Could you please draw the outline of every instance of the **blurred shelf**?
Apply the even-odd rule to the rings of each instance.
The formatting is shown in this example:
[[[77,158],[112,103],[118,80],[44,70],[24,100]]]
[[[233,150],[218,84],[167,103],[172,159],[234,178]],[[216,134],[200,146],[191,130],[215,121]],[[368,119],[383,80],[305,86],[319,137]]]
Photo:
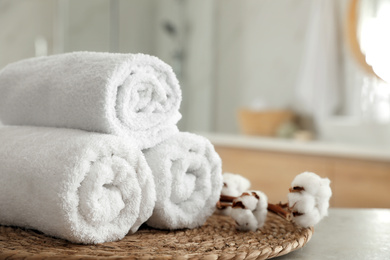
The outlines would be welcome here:
[[[361,145],[357,145],[319,141],[315,140],[311,141],[301,141],[290,139],[286,139],[265,137],[229,134],[213,133],[200,133],[210,140],[214,145],[248,149],[265,150],[279,152],[284,152],[314,155],[347,158],[373,160],[390,162],[390,148]]]

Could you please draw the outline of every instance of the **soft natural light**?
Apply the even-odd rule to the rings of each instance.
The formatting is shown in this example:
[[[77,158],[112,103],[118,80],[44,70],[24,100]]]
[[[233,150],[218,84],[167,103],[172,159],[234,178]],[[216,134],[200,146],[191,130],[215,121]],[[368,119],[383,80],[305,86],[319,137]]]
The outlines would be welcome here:
[[[365,18],[361,26],[360,36],[361,50],[365,53],[367,63],[370,64],[375,72],[383,81],[370,77],[366,77],[362,89],[362,101],[361,106],[363,114],[367,117],[379,123],[386,123],[390,122],[390,35],[389,31],[390,25],[390,1],[386,2],[382,1],[375,16]]]
[[[368,19],[362,24],[361,39],[362,49],[366,55],[366,59],[367,63],[371,65],[377,75],[388,83],[390,83],[390,35],[389,31],[390,25],[390,3],[386,2],[382,3],[376,17]]]

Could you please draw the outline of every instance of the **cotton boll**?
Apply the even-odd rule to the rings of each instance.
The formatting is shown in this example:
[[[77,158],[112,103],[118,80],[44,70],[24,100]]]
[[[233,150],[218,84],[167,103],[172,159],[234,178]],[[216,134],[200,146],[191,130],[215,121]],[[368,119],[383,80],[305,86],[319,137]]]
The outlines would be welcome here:
[[[223,186],[221,194],[223,195],[236,197],[241,195],[244,191],[248,190],[250,186],[251,185],[249,180],[242,176],[238,174],[228,173],[224,173],[223,176],[223,180],[224,186]]]
[[[308,193],[315,197],[316,203],[320,205],[322,204],[327,205],[332,194],[330,186],[330,180],[327,178],[322,178],[314,173],[310,172],[305,172],[296,176],[292,183],[292,188],[291,193],[302,193],[303,191]],[[296,192],[296,187],[302,187],[303,189],[302,191]]]
[[[304,214],[299,216],[297,215],[293,217],[293,222],[303,227],[310,227],[316,225],[321,219],[321,217],[317,208],[314,208],[313,210]]]
[[[288,203],[293,212],[306,213],[307,213],[315,209],[317,203],[315,197],[308,193],[304,191],[300,193],[296,193],[292,192],[288,194]]]
[[[241,196],[234,200],[235,203],[240,202],[248,209],[252,211],[256,209],[259,199],[254,196],[253,196],[251,192],[243,192]]]
[[[239,230],[246,231],[256,231],[258,226],[258,223],[255,216],[253,215],[252,211],[248,209],[238,208],[232,208],[230,217],[231,216],[236,222],[238,231]]]
[[[291,185],[293,188],[296,187],[300,187],[304,188],[304,190],[314,196],[317,194],[318,190],[321,185],[321,177],[320,177],[314,173],[310,172],[303,172],[295,177]]]
[[[245,178],[239,175],[230,173],[225,173],[221,176],[223,176],[223,186],[221,191],[221,195],[223,195],[232,197],[236,197],[240,195],[244,191],[241,191],[242,187],[240,187],[240,180],[245,183]],[[222,215],[229,216],[231,208],[227,207],[223,209],[221,209],[217,207],[216,213],[220,215]]]
[[[242,193],[250,187],[250,181],[242,176],[237,174],[229,173],[225,173],[221,176],[223,176],[223,187],[221,193],[221,195],[236,197],[240,196]],[[231,209],[232,208],[228,207],[224,209],[218,209],[215,213],[222,215],[230,215],[230,211]]]
[[[256,191],[250,190],[246,192],[245,192],[239,197],[233,201],[233,207],[237,207],[239,206],[245,209],[247,209],[251,210],[253,214],[257,221],[257,228],[261,228],[263,226],[266,219],[267,214],[268,200],[266,195],[260,191]]]
[[[292,187],[293,187],[288,195],[289,205],[290,209],[295,213],[293,219],[298,224],[305,227],[317,224],[323,217],[328,215],[329,200],[332,195],[332,192],[330,186],[330,180],[327,178],[322,178],[311,172],[304,172],[295,177],[292,183]]]
[[[251,193],[255,193],[258,197],[259,198],[257,202],[257,204],[255,210],[253,210],[253,214],[258,222],[257,227],[260,228],[264,225],[267,216],[268,210],[267,211],[268,203],[268,199],[266,195],[263,192],[259,191],[250,191]]]

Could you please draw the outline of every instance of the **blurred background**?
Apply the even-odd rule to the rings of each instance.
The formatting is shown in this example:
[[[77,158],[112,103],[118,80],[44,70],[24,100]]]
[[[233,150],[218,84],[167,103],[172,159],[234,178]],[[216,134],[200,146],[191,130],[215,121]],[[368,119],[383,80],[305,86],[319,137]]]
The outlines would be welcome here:
[[[179,124],[180,130],[203,133],[213,142],[225,163],[225,170],[247,174],[255,180],[255,187],[259,182],[276,184],[270,180],[256,177],[262,168],[270,172],[289,172],[288,176],[279,177],[288,184],[294,171],[316,170],[323,175],[332,177],[337,183],[361,181],[346,195],[335,187],[335,192],[346,196],[343,202],[333,202],[337,206],[365,206],[390,207],[390,87],[388,83],[390,79],[390,1],[382,0],[152,0],[0,0],[0,69],[11,62],[30,57],[76,51],[92,51],[134,53],[140,52],[155,55],[172,66],[181,84],[183,95],[181,110],[183,117]],[[363,190],[372,191],[373,187],[383,191],[381,203],[376,197],[366,202],[353,203],[356,193]],[[274,164],[261,164],[258,158],[265,158],[264,152],[275,155]],[[345,178],[337,173],[338,165],[348,174]],[[309,165],[319,159],[320,165]],[[253,155],[254,161],[244,161]],[[287,165],[282,168],[275,168],[278,164]],[[364,165],[355,164],[362,161],[369,163]],[[249,150],[255,154],[244,154]],[[232,163],[242,161],[244,165]]]

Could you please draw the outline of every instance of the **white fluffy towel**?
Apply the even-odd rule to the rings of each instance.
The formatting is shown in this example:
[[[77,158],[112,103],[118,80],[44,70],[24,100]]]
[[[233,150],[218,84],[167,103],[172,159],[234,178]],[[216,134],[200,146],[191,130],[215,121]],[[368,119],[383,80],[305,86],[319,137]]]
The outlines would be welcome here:
[[[30,127],[7,126],[0,129],[0,224],[25,227],[39,230],[47,234],[77,243],[100,243],[122,239],[130,230],[134,232],[144,222],[149,218],[152,213],[155,202],[155,190],[152,174],[140,149],[133,148],[117,136],[85,132],[80,130]]]
[[[181,91],[177,79],[170,66],[155,57],[143,54],[124,54],[81,52],[70,53],[29,59],[10,64],[0,71],[0,120],[9,125],[27,125],[72,128],[118,135],[131,135],[138,143],[141,149],[150,148],[178,131],[176,124],[181,117],[179,110],[181,99]]]
[[[216,203],[219,199],[223,183],[221,171],[221,159],[215,151],[213,145],[204,137],[189,133],[181,132],[154,147],[144,151],[145,157],[152,170],[155,182],[157,199],[155,208],[151,217],[147,222],[148,225],[156,228],[169,229],[194,228],[203,225],[206,220],[215,210]]]

